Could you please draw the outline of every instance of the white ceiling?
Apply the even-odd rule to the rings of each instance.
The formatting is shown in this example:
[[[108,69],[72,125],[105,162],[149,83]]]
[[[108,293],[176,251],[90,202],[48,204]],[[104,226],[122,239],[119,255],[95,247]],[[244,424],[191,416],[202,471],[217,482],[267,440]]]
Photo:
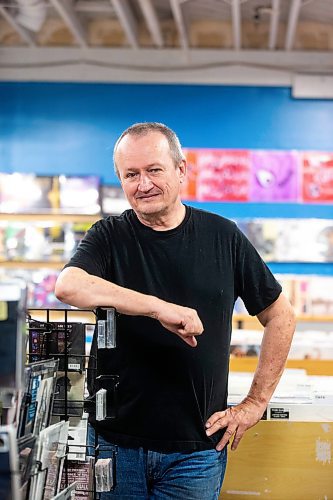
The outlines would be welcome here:
[[[333,0],[0,0],[0,80],[65,80],[221,83],[234,83],[278,85],[292,84],[295,75],[304,74],[328,78],[333,74]]]

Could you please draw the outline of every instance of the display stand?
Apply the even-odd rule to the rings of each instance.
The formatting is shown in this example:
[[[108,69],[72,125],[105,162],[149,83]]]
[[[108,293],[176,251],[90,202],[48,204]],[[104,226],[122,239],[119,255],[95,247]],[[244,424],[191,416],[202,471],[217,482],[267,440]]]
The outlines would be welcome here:
[[[77,325],[82,325],[84,331],[88,325],[94,325],[94,323],[76,323],[69,320],[69,315],[75,314],[79,317],[86,313],[86,310],[76,309],[53,309],[49,308],[45,309],[38,308],[29,310],[27,321],[29,334],[29,349],[27,354],[29,362],[33,363],[52,358],[57,359],[61,369],[58,373],[62,373],[63,387],[59,385],[59,377],[53,403],[52,419],[58,418],[62,421],[70,421],[72,416],[83,412],[96,413],[96,421],[117,418],[117,390],[119,383],[119,375],[102,374],[96,375],[98,371],[98,353],[102,350],[114,348],[116,344],[115,327],[115,309],[106,309],[106,321],[100,320],[97,323],[98,332],[97,347],[97,356],[85,354],[85,338],[83,346],[78,340],[77,335],[80,331]],[[91,465],[90,455],[92,455],[95,466],[95,471],[90,489],[85,488],[86,498],[97,499],[97,491],[104,491],[112,485],[111,490],[115,485],[115,469],[114,450],[111,454],[113,459],[107,484],[103,483],[105,472],[100,466],[104,465],[105,460],[98,462],[101,449],[98,443],[98,436],[95,431],[95,445],[75,444],[68,442],[64,459],[61,485],[62,489],[69,487],[73,475],[68,458],[69,450],[75,448],[86,450],[87,462],[81,462]],[[87,370],[93,370],[98,390],[95,396],[86,398],[71,398],[71,377],[82,374],[85,382]],[[25,393],[22,399],[21,415],[26,415],[33,398],[31,394]],[[45,474],[45,483],[46,485],[48,471],[43,470],[40,463],[34,474]],[[59,315],[63,314],[63,322],[52,321],[51,318],[55,313],[59,321]],[[87,358],[93,358],[93,366],[87,366]],[[80,348],[79,352],[75,352],[75,345]],[[90,311],[96,315],[95,311]]]

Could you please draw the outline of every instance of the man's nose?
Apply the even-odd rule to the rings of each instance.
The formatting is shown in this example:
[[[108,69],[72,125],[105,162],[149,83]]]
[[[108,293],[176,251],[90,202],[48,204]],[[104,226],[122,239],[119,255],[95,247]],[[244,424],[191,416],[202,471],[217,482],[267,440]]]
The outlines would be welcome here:
[[[140,191],[144,191],[145,192],[150,190],[153,186],[153,184],[149,177],[145,174],[142,174],[140,177],[138,188]]]

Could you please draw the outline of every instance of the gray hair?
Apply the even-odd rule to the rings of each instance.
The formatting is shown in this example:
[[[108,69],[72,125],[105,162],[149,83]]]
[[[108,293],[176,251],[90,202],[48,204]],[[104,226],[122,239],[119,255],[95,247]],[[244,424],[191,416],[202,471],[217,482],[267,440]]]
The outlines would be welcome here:
[[[161,123],[155,122],[143,122],[141,123],[136,123],[127,128],[120,136],[117,140],[113,152],[113,159],[115,172],[119,177],[118,170],[116,164],[115,157],[116,151],[121,140],[127,135],[131,135],[140,137],[145,135],[151,132],[159,132],[165,136],[168,142],[170,149],[171,156],[176,167],[185,157],[182,151],[181,145],[178,137],[174,131],[165,125]]]

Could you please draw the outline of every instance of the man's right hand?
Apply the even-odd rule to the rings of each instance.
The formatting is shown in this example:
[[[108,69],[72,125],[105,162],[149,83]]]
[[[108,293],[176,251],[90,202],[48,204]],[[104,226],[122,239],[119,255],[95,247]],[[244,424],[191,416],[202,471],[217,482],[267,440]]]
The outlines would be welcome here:
[[[163,327],[179,336],[185,342],[192,347],[197,347],[197,342],[195,336],[203,334],[203,325],[195,309],[193,309],[162,301],[159,301],[158,311],[152,316],[161,323]]]

